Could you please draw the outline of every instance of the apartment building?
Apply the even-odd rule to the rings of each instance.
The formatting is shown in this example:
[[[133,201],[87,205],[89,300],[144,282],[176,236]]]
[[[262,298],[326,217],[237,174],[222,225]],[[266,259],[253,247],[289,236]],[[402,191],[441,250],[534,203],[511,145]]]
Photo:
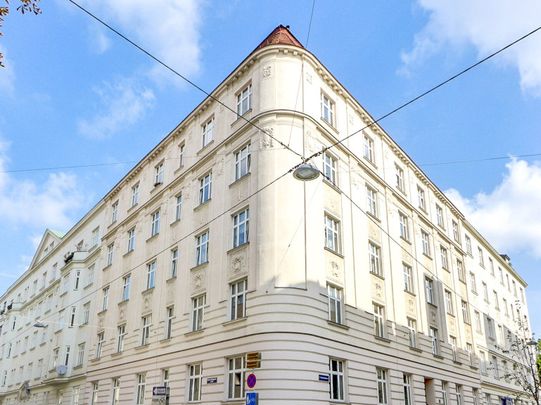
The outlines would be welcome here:
[[[152,404],[154,387],[167,387],[164,403],[243,404],[246,392],[257,392],[260,404],[361,404],[497,405],[519,397],[525,405],[532,401],[505,378],[505,369],[512,367],[507,333],[530,337],[525,282],[511,265],[509,258],[496,252],[459,211],[326,68],[284,26],[279,26],[198,106],[152,150],[64,236],[47,230],[28,270],[1,296],[0,404]],[[322,175],[305,183],[292,176],[293,169],[309,156]],[[247,375],[256,375],[256,386],[248,387]]]

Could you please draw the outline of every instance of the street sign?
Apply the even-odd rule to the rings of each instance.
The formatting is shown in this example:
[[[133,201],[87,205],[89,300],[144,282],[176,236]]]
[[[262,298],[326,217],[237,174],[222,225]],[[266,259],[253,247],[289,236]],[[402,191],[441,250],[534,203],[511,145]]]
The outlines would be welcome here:
[[[207,378],[207,384],[216,384],[218,380],[217,377],[211,377]]]
[[[330,381],[329,380],[329,375],[327,374],[319,374],[319,381],[326,382]]]
[[[255,374],[252,373],[248,375],[246,381],[248,388],[250,388],[251,389],[255,387],[257,379],[256,378]]]
[[[258,393],[256,392],[247,392],[246,395],[246,400],[245,405],[258,405]]]
[[[160,397],[167,396],[168,392],[168,387],[166,386],[154,386],[152,389],[152,395],[155,397]]]

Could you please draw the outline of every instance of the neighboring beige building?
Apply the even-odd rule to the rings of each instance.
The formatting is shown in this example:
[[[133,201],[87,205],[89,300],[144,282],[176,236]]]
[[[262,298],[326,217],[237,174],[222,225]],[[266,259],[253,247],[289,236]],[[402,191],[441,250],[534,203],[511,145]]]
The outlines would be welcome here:
[[[260,404],[364,404],[495,405],[518,395],[520,388],[504,380],[505,367],[511,367],[506,332],[530,334],[525,294],[526,284],[505,258],[499,255],[381,127],[371,124],[371,117],[337,80],[285,27],[279,26],[204,101],[133,168],[90,212],[63,237],[47,230],[29,269],[1,296],[0,404],[151,404],[153,387],[169,385],[169,404],[244,404],[247,374],[255,373]],[[304,158],[332,146],[311,160],[325,174],[312,182],[300,182],[290,172]],[[252,371],[247,364],[247,354],[260,358]],[[336,146],[335,142],[357,132]]]

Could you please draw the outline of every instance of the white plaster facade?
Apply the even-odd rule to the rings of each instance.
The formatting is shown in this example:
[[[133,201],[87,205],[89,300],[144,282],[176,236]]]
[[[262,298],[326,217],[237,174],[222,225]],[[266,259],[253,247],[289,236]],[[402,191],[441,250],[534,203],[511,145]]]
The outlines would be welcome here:
[[[0,404],[16,404],[22,382],[29,381],[31,404],[151,404],[153,386],[170,385],[169,403],[243,404],[246,352],[260,352],[261,364],[255,371],[260,404],[450,404],[498,404],[501,397],[515,397],[519,388],[495,377],[492,356],[504,367],[506,340],[498,332],[500,325],[518,334],[517,318],[528,326],[525,283],[507,261],[502,258],[387,134],[377,124],[358,131],[372,122],[367,112],[311,53],[303,49],[285,28],[279,27],[212,92],[212,97],[205,100],[126,175],[80,222],[62,238],[47,231],[30,268],[0,299],[7,304],[2,317],[0,378],[7,372],[6,382],[0,381]],[[306,183],[295,180],[289,170],[305,158],[355,132],[359,132],[311,160],[328,176]],[[8,347],[36,333],[47,333],[39,345],[7,354]],[[69,345],[71,351],[65,374],[59,375],[51,360],[57,348],[61,362]],[[78,365],[78,349],[84,344],[83,364]],[[483,298],[483,283],[487,284],[488,302]],[[34,371],[40,358],[47,367]],[[242,112],[241,119],[223,105]],[[75,288],[77,269],[83,282]],[[37,279],[39,289],[26,294]],[[47,328],[32,327],[37,319]],[[477,311],[481,320],[480,331],[475,320]],[[485,352],[488,364],[477,359]],[[435,347],[430,335],[437,330]],[[65,265],[66,253],[75,252]],[[70,319],[74,306],[77,322]],[[330,382],[319,380],[330,373]],[[485,261],[481,267],[478,247]]]

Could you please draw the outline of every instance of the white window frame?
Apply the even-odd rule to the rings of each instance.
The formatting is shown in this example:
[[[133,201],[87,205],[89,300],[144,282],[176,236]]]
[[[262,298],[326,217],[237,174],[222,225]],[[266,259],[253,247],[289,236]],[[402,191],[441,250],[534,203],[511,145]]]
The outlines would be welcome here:
[[[445,304],[446,309],[447,313],[454,316],[455,314],[454,309],[452,292],[448,290],[444,290]]]
[[[157,264],[156,260],[154,260],[149,263],[147,263],[147,272],[146,285],[146,289],[150,289],[155,287],[156,283],[156,274]]]
[[[343,401],[345,398],[345,366],[346,368],[345,361],[340,359],[330,358],[329,361],[329,384],[330,400]]]
[[[248,143],[235,152],[235,180],[238,180],[246,175],[250,173],[251,161],[250,144]]]
[[[433,279],[427,276],[426,275],[424,280],[425,288],[425,292],[426,302],[430,304],[435,305],[434,283]]]
[[[174,305],[171,305],[166,307],[166,312],[165,331],[164,338],[167,339],[171,339],[172,337],[173,328],[174,312]]]
[[[157,210],[151,214],[151,237],[158,235],[160,231],[160,209]]]
[[[322,153],[322,158],[323,164],[322,171],[325,179],[334,185],[338,184],[337,183],[337,172],[338,160],[335,156],[328,152]]]
[[[385,338],[386,336],[386,328],[385,307],[382,305],[377,303],[373,303],[374,327],[374,335],[378,337]]]
[[[403,193],[405,193],[405,183],[404,170],[400,165],[396,164],[395,165],[395,185],[397,189]]]
[[[252,107],[252,83],[247,84],[242,90],[237,93],[237,116],[241,116],[248,112]]]
[[[142,316],[141,321],[142,326],[141,329],[141,346],[144,346],[150,343],[149,341],[150,339],[150,332],[152,324],[152,318],[151,314],[147,314],[149,315]]]
[[[411,374],[403,373],[403,385],[404,401],[404,405],[413,405],[412,386],[412,378]]]
[[[128,238],[127,251],[128,252],[130,252],[134,250],[135,249],[136,233],[136,228],[134,227],[130,228],[127,233],[128,235],[127,240]]]
[[[409,265],[405,263],[402,263],[404,282],[404,289],[405,291],[413,294],[414,292],[414,283],[413,270],[412,266]]]
[[[136,390],[136,405],[144,405],[145,399],[146,377],[146,373],[138,373],[140,374],[136,374],[137,381]]]
[[[379,367],[377,367],[376,370],[377,394],[377,405],[388,405],[388,389],[387,374],[387,370]]]
[[[431,257],[431,248],[430,237],[429,233],[421,229],[421,237],[422,253],[428,257]]]
[[[245,382],[246,364],[246,360],[244,354],[239,356],[231,357],[227,359],[228,377],[228,392],[227,399],[239,399],[244,398],[245,394]]]
[[[201,265],[207,263],[209,260],[208,256],[209,238],[209,232],[208,230],[196,236],[196,265]]]
[[[117,326],[117,345],[116,352],[119,353],[123,352],[124,348],[125,335],[126,336],[127,335],[126,328],[126,323]]]
[[[334,126],[335,119],[334,115],[335,103],[328,95],[323,92],[321,94],[321,119],[330,125]]]
[[[107,286],[102,289],[102,306],[101,311],[104,311],[108,309],[108,305],[109,297],[110,286]]]
[[[370,162],[371,164],[375,163],[375,158],[374,141],[369,135],[365,134],[363,134],[363,158]]]
[[[327,283],[328,305],[328,311],[329,321],[339,324],[343,324],[343,289],[334,285]]]
[[[444,246],[440,245],[440,256],[442,268],[448,270],[450,269],[449,265],[449,261],[448,250]]]
[[[179,168],[182,168],[184,165],[184,160],[185,144],[183,141],[178,147],[178,154],[179,164]]]
[[[438,204],[435,205],[436,209],[436,214],[437,224],[440,228],[445,229],[444,215],[443,208]]]
[[[107,266],[111,266],[113,262],[114,246],[114,241],[107,246],[106,265]]]
[[[170,271],[170,278],[176,278],[178,273],[179,257],[179,252],[178,248],[174,248],[169,252],[171,252]]]
[[[84,361],[85,345],[84,341],[83,343],[78,344],[78,349],[76,366],[82,366]]]
[[[131,187],[131,207],[133,207],[137,205],[139,201],[139,182],[138,182]]]
[[[207,202],[211,199],[212,187],[212,173],[210,172],[202,176],[199,180],[200,184],[199,197],[199,204],[203,204]]]
[[[197,331],[203,329],[204,313],[204,308],[206,304],[206,294],[204,293],[199,295],[192,298],[192,327],[191,331]]]
[[[103,345],[105,341],[104,331],[102,331],[97,334],[97,340],[95,357],[98,358],[100,358],[102,353],[103,347]]]
[[[246,208],[241,211],[237,212],[233,217],[233,248],[235,248],[247,243],[248,243],[249,239],[249,210],[250,209]]]
[[[215,121],[214,116],[213,116],[208,119],[202,125],[202,148],[203,148],[210,144],[213,140],[213,136]]]
[[[154,186],[160,185],[163,184],[164,180],[164,162],[161,162],[155,166],[154,171]]]
[[[377,194],[378,196],[376,189],[375,189],[368,185],[366,185],[367,201],[367,213],[371,215],[376,218],[378,217],[378,201]]]
[[[436,356],[439,355],[440,351],[439,344],[439,334],[438,329],[433,327],[429,327],[429,337],[431,338],[432,348],[432,354]]]
[[[330,250],[339,254],[340,250],[340,221],[333,217],[325,213],[324,217],[325,233],[325,247]]]
[[[188,380],[189,378],[188,387],[188,402],[193,402],[201,400],[201,393],[203,372],[203,368],[201,363],[197,363],[193,364],[188,364]]]
[[[120,403],[120,378],[113,378],[112,381],[112,405],[119,405]]]
[[[383,277],[383,268],[381,258],[381,248],[376,244],[369,240],[368,245],[368,258],[369,272],[380,277]]]
[[[111,224],[115,223],[117,221],[118,217],[118,210],[119,202],[117,199],[111,206]]]
[[[399,211],[398,213],[399,215],[400,233],[400,237],[405,240],[408,241],[410,240],[409,223],[409,219],[407,215]]]
[[[97,382],[92,382],[91,401],[90,405],[97,405],[98,401],[99,387],[99,383]]]
[[[126,301],[129,300],[130,292],[131,278],[131,274],[126,274],[128,275],[123,276],[122,281],[123,281],[122,292],[122,301]]]
[[[230,283],[230,320],[240,319],[246,317],[246,311],[247,279],[245,278],[234,282]]]
[[[464,300],[461,300],[461,308],[462,312],[463,322],[467,324],[471,324],[471,320],[470,315],[468,302]]]
[[[409,346],[413,348],[417,347],[417,327],[416,320],[408,317],[407,320],[407,326],[409,333]]]

